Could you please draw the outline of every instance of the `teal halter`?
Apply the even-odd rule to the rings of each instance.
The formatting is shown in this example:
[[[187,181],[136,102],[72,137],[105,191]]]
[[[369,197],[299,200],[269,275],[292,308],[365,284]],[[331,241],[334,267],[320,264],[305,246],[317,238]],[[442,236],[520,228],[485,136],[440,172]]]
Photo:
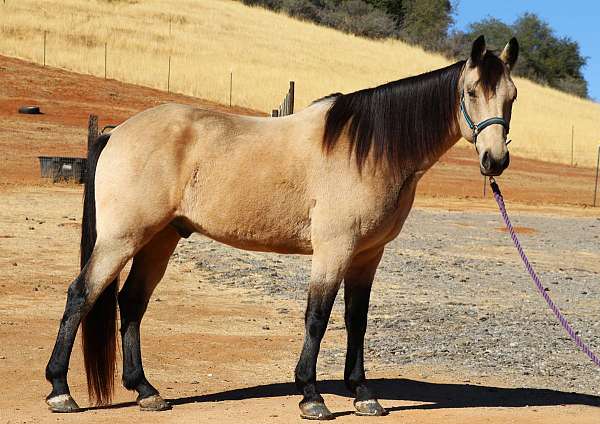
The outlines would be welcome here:
[[[460,109],[463,114],[466,122],[473,133],[473,143],[475,146],[477,139],[478,135],[487,127],[495,124],[502,125],[505,129],[508,135],[509,129],[509,124],[504,118],[500,117],[495,117],[489,118],[477,124],[472,120],[466,109],[464,98],[464,91],[461,96],[460,105]],[[511,142],[507,141],[506,143],[507,145]]]

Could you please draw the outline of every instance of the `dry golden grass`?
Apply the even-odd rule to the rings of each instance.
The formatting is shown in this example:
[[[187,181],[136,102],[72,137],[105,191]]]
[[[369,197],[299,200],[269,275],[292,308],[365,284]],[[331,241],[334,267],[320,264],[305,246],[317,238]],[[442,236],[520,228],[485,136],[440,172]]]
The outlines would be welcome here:
[[[397,41],[372,41],[349,35],[257,8],[249,8],[235,1],[215,0],[90,1],[80,0],[46,1],[34,0],[7,0],[0,8],[0,53],[38,62],[43,61],[43,32],[47,31],[47,65],[104,76],[104,44],[108,45],[107,72],[109,78],[166,89],[169,54],[171,58],[171,90],[225,103],[229,101],[229,74],[233,71],[233,104],[269,111],[281,101],[290,80],[295,80],[297,107],[304,107],[314,99],[336,91],[347,92],[448,65],[447,59]],[[511,151],[524,156],[567,163],[571,161],[571,125],[575,126],[575,163],[587,166],[595,165],[595,153],[600,140],[600,105],[518,79],[519,98],[513,114]]]

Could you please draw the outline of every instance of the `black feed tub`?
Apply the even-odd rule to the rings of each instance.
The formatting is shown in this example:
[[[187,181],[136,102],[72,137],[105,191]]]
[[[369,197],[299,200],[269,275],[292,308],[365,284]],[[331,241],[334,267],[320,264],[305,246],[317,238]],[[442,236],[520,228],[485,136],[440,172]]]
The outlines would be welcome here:
[[[83,183],[84,181],[86,170],[86,158],[60,157],[55,157],[39,156],[38,158],[40,162],[41,177],[46,178],[52,178],[54,182],[72,180],[78,183]]]

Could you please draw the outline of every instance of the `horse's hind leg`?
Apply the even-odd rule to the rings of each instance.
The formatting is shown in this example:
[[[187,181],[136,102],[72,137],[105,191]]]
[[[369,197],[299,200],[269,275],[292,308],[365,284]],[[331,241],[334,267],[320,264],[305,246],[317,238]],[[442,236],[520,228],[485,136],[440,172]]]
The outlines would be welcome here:
[[[67,301],[55,344],[51,357],[46,368],[46,378],[52,385],[52,390],[46,399],[51,410],[55,412],[76,412],[79,408],[71,396],[67,382],[67,375],[70,357],[77,330],[82,320],[91,309],[104,290],[111,284],[135,251],[135,246],[131,243],[115,239],[113,240],[99,240],[93,250],[91,257],[76,279],[68,288]],[[107,382],[110,387],[109,391],[113,390],[112,385]]]
[[[170,258],[180,238],[178,234],[170,225],[160,232],[135,255],[129,275],[118,297],[121,320],[121,326],[123,361],[123,385],[130,390],[135,390],[139,393],[137,401],[142,410],[149,410],[156,411],[170,409],[169,404],[160,396],[158,391],[149,383],[145,376],[142,363],[140,340],[140,324],[152,292],[163,276]]]
[[[354,404],[358,415],[365,415],[374,416],[387,414],[385,409],[379,404],[374,395],[367,386],[364,367],[364,340],[367,324],[367,318],[371,288],[375,273],[383,252],[383,248],[374,252],[366,252],[354,259],[347,272],[344,279],[345,303],[345,320],[347,332],[347,352],[344,376],[345,384],[355,397]]]

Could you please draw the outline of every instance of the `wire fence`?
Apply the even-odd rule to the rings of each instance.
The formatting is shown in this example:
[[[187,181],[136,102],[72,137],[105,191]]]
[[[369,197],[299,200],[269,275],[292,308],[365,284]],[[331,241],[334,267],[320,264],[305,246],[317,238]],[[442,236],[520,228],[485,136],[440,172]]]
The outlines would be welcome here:
[[[569,165],[574,167],[583,166],[592,167],[594,163],[594,156],[598,156],[595,165],[597,175],[600,161],[600,148],[597,155],[594,147],[589,147],[589,137],[587,137],[583,146],[578,142],[577,127],[573,124],[565,128],[563,147],[550,147],[544,146],[543,155],[540,160],[556,162]],[[39,158],[44,177],[56,180],[69,179],[81,181],[85,172],[85,167],[80,158],[57,157],[53,158],[41,156]],[[280,105],[271,111],[271,116],[280,117],[294,113],[295,81],[290,81],[289,89]],[[111,78],[110,63],[111,54],[109,41],[100,42],[101,50],[95,49],[102,61],[102,70],[101,75],[106,79]],[[49,61],[48,46],[53,34],[48,31],[43,31],[41,39],[42,49],[40,61],[43,66],[47,66]],[[168,92],[172,92],[172,85],[174,77],[172,66],[175,58],[169,53],[166,57],[165,87]],[[527,144],[519,145],[518,142],[511,146],[517,155],[535,159],[538,152]],[[225,102],[232,106],[234,102],[234,74],[232,70],[227,74],[228,89],[224,96]],[[594,185],[594,192],[593,205],[597,205],[598,176]],[[168,28],[168,33],[170,37],[173,30],[172,19],[169,19]]]
[[[111,43],[106,40],[95,40],[89,45],[81,48],[87,51],[82,56],[82,61],[89,62],[89,73],[106,79],[113,78],[136,84],[147,85],[163,89],[169,92],[189,93],[184,87],[188,87],[191,76],[181,69],[189,65],[189,59],[175,55],[167,49],[162,57],[153,54],[152,60],[156,63],[143,72],[153,75],[143,76],[127,77],[119,66],[123,54],[122,47],[117,47],[117,53],[111,53]],[[566,122],[560,134],[553,134],[551,138],[541,140],[546,135],[540,135],[540,141],[522,143],[517,138],[511,147],[515,154],[534,159],[541,154],[540,160],[556,162],[573,166],[594,167],[596,143],[590,143],[591,135],[584,129],[578,128],[576,124]],[[234,89],[242,84],[234,84],[234,78],[238,81],[244,79],[243,75],[235,75],[232,69],[223,72],[222,79],[213,83],[209,97],[215,99],[214,92],[219,90],[222,102],[232,107],[236,104],[244,104],[249,93]],[[49,31],[42,31],[39,39],[41,44],[39,53],[31,59],[44,65],[64,66],[60,60],[56,59],[61,53],[54,50],[60,47],[65,34],[55,34]],[[284,116],[294,112],[294,90],[291,86],[288,94],[279,106],[271,111],[272,116]],[[168,33],[170,37],[174,30],[171,20],[168,20]]]
[[[38,156],[39,164],[40,162],[41,177],[52,179],[53,182],[72,181],[83,184],[87,167],[87,162],[85,158],[67,157],[60,157]]]
[[[40,167],[41,178],[50,178],[54,182],[69,181],[73,181],[77,183],[84,183],[87,170],[87,159],[74,157],[50,156],[38,156]],[[295,85],[294,81],[290,81],[289,89],[285,96],[284,100],[278,108],[273,110],[273,117],[292,115],[294,108],[294,95]],[[88,130],[87,145],[89,150],[90,146],[95,142],[99,135],[110,131],[116,127],[116,125],[106,125],[100,131],[98,125],[98,116],[90,114],[88,122]],[[231,82],[233,77],[231,73]]]
[[[82,49],[82,60],[87,63],[87,73],[106,79],[114,78],[125,82],[150,86],[165,90],[170,93],[174,91],[174,82],[178,86],[185,86],[188,79],[186,75],[176,75],[178,60],[181,67],[186,65],[186,58],[177,56],[169,53],[162,58],[152,55],[151,61],[155,64],[146,72],[155,74],[146,82],[124,77],[119,65],[123,54],[122,50],[117,54],[111,52],[111,42],[107,41],[98,41]],[[54,66],[61,67],[65,66],[58,58],[63,56],[61,52],[56,53],[56,48],[53,44],[64,42],[68,35],[54,33],[44,29],[40,34],[40,45],[34,46],[34,50],[25,55],[27,59],[45,66]],[[231,71],[223,74],[228,84],[217,84],[224,87],[223,103],[233,107],[236,103],[233,81],[235,72]],[[169,20],[169,36],[172,31],[172,24]],[[156,81],[160,81],[157,87]],[[33,39],[38,38],[34,35]],[[138,52],[131,52],[137,54]]]

